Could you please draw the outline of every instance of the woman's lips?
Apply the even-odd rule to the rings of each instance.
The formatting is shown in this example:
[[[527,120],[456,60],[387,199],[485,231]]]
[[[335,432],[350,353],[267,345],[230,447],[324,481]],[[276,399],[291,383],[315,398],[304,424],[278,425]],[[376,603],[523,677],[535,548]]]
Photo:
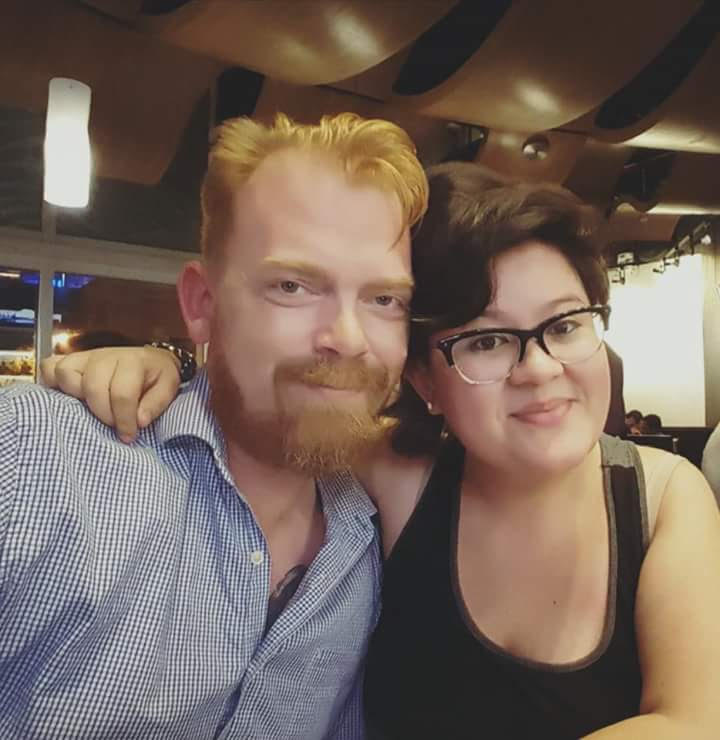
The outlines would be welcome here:
[[[540,403],[530,404],[524,407],[519,411],[510,415],[521,422],[539,426],[552,426],[561,422],[569,410],[571,405],[572,401],[568,399],[557,399],[552,401]]]

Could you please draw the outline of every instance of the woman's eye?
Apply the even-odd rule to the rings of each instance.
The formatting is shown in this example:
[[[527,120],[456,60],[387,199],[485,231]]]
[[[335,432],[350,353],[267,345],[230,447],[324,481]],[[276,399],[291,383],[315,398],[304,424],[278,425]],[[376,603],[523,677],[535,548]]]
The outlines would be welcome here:
[[[476,337],[471,346],[472,350],[481,352],[494,350],[507,343],[507,338],[500,335],[481,335],[483,336]]]
[[[578,326],[578,322],[571,320],[563,320],[551,325],[550,329],[550,333],[554,335],[566,335],[572,333]]]

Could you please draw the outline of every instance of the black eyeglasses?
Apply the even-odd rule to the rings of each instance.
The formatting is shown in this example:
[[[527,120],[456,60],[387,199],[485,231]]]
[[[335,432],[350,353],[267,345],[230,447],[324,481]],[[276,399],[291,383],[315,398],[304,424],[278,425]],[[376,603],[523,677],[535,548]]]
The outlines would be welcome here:
[[[454,367],[462,379],[470,384],[489,384],[506,379],[524,358],[528,342],[532,339],[536,339],[540,347],[550,356],[565,365],[581,362],[592,356],[601,346],[609,321],[610,305],[595,305],[562,313],[549,318],[530,330],[498,328],[469,330],[438,340],[435,347],[443,352],[449,367]]]

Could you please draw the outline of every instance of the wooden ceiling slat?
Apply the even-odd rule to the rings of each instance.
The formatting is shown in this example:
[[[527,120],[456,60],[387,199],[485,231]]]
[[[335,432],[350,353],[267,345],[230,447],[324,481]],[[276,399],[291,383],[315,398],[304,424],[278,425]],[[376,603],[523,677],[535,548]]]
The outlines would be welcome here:
[[[49,79],[60,75],[82,80],[92,88],[90,133],[97,175],[151,185],[159,180],[172,160],[193,108],[209,88],[220,69],[218,62],[168,45],[131,30],[80,5],[42,0],[30,4],[22,0],[12,0],[3,7],[3,22],[0,26],[0,45],[3,49],[3,63],[0,67],[0,104],[42,113],[46,109]]]
[[[614,211],[608,221],[605,234],[608,242],[636,241],[659,242],[666,242],[671,240],[680,216],[673,214],[655,214],[638,211],[628,206],[619,210]]]
[[[404,101],[425,114],[506,130],[538,131],[561,126],[593,109],[632,78],[670,41],[677,30],[700,5],[700,0],[685,0],[664,4],[659,14],[657,0],[607,0],[603,2],[581,3],[576,0],[560,0],[550,3],[533,0],[520,0],[512,5],[480,48],[450,79],[433,90],[418,96],[403,96]]]
[[[299,84],[325,84],[355,75],[385,60],[409,44],[447,12],[458,0],[387,0],[383,3],[364,0],[325,0],[321,2],[298,2],[294,0],[274,0],[270,2],[239,2],[235,0],[206,0],[201,3],[191,3],[163,16],[145,18],[142,25],[146,30],[171,43],[221,60],[225,63],[249,68],[277,80]]]
[[[671,173],[658,189],[656,197],[657,203],[649,210],[653,213],[698,214],[720,214],[720,168],[717,157],[711,154],[683,153],[675,155]]]
[[[615,187],[623,172],[623,167],[633,153],[632,148],[598,142],[588,139],[576,160],[575,165],[564,182],[565,187],[569,188],[586,202],[604,209],[610,205],[615,192]]]

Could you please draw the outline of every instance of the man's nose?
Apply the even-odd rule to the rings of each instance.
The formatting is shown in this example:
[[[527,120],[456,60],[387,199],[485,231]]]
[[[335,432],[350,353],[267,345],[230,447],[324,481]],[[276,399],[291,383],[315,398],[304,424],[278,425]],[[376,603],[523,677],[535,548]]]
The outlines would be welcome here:
[[[317,352],[326,355],[335,355],[343,357],[356,357],[365,354],[368,349],[367,337],[361,320],[354,306],[339,306],[328,318],[326,323],[317,331],[315,343]]]

